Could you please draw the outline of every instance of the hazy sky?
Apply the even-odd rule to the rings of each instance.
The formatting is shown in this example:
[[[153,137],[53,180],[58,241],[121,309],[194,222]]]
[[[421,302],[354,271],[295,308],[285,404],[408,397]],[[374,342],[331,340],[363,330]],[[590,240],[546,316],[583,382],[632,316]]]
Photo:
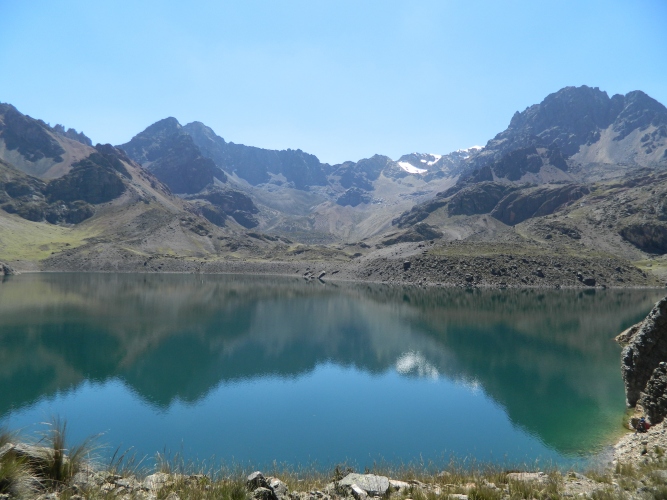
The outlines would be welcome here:
[[[507,126],[513,114],[567,85],[597,86],[611,94],[640,89],[667,105],[667,0],[524,0],[442,0],[424,1],[268,0],[202,1],[0,0],[0,102],[12,103],[23,113],[84,132],[95,142],[123,143],[161,117],[174,116],[182,123],[202,121],[227,140],[267,148],[300,148],[331,164],[383,153],[395,159],[410,151],[441,153],[484,143]]]

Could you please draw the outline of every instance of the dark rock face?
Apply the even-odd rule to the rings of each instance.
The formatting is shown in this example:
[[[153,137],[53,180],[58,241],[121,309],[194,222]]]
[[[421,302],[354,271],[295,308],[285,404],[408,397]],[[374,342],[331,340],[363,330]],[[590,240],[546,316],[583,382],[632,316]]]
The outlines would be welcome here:
[[[213,161],[200,155],[190,136],[177,134],[172,137],[163,155],[149,165],[148,169],[161,181],[167,185],[173,193],[196,193],[213,183],[215,176],[224,182],[226,178],[225,174],[219,170]]]
[[[647,415],[650,422],[654,425],[662,422],[667,414],[667,363],[663,361],[655,369],[642,393],[638,403],[643,408]]]
[[[60,124],[56,124],[53,128],[55,132],[63,136],[81,143],[88,146],[92,146],[92,141],[82,132],[77,132],[74,128],[69,128],[65,130],[64,126]]]
[[[579,199],[590,192],[587,187],[573,184],[556,187],[543,187],[530,190],[515,191],[509,194],[498,203],[491,213],[492,216],[508,225],[514,225],[532,217],[548,215],[556,211],[565,204]]]
[[[463,189],[454,195],[449,202],[448,209],[449,215],[468,215],[490,213],[501,199],[511,192],[519,188],[512,185],[490,182],[482,182]]]
[[[625,385],[627,403],[628,407],[635,407],[654,372],[661,362],[667,360],[667,296],[658,302],[647,316],[635,329],[635,333],[630,336],[629,342],[622,351],[621,360],[621,370]]]
[[[0,115],[4,116],[0,123],[0,136],[5,142],[6,148],[11,151],[16,150],[29,161],[36,162],[44,158],[51,158],[57,162],[63,161],[61,155],[65,153],[64,149],[58,143],[47,131],[47,125],[43,122],[24,115],[11,105],[0,103]]]
[[[104,203],[115,199],[125,191],[125,185],[119,176],[117,167],[106,155],[99,153],[94,153],[88,157],[74,164],[71,171],[64,176],[50,182],[45,189],[46,196],[52,202],[60,201],[69,202],[80,200],[94,204]]]
[[[94,209],[85,201],[78,199],[68,201],[48,198],[49,188],[55,181],[48,185],[39,179],[22,173],[12,168],[0,161],[0,172],[6,181],[0,180],[0,208],[9,213],[15,214],[25,219],[37,222],[46,221],[53,224],[65,223],[76,224],[94,215]],[[71,181],[72,177],[64,176],[68,178],[64,182]]]
[[[260,212],[251,199],[246,195],[238,191],[226,189],[214,189],[186,198],[193,199],[204,199],[210,203],[201,206],[202,214],[211,222],[221,227],[224,227],[227,216],[231,216],[241,225],[247,228],[252,228],[257,226],[259,222],[254,215]]]
[[[336,201],[337,204],[343,206],[350,206],[355,207],[362,203],[371,203],[372,198],[367,192],[359,188],[355,187],[350,187],[352,188],[347,189],[344,194],[339,197]]]
[[[645,222],[629,224],[619,230],[619,234],[626,240],[640,249],[649,253],[662,254],[667,253],[667,223],[651,221],[645,221]]]

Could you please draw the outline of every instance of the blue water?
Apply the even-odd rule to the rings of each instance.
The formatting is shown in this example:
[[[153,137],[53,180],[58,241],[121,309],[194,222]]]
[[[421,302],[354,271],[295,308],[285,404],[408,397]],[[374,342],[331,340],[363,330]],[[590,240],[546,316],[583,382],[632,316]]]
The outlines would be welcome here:
[[[326,467],[345,461],[361,468],[380,462],[396,464],[463,459],[509,463],[582,463],[612,442],[620,430],[624,404],[618,348],[610,338],[645,315],[660,295],[660,291],[546,292],[435,290],[350,285],[321,287],[296,281],[217,276],[62,275],[21,275],[0,283],[0,423],[29,435],[44,429],[40,424],[56,415],[67,420],[72,442],[100,433],[101,456],[131,448],[139,457],[178,453],[187,459],[265,466],[273,462]]]

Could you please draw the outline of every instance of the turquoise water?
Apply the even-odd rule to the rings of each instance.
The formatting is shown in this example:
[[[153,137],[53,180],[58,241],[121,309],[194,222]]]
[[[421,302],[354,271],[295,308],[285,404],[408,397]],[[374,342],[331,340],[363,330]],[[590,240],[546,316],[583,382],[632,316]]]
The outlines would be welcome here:
[[[130,448],[141,457],[166,452],[194,460],[216,460],[261,466],[274,462],[327,467],[345,460],[361,468],[383,461],[395,464],[457,458],[516,463],[553,462],[564,464],[581,463],[610,444],[620,431],[625,399],[620,374],[620,349],[611,338],[643,317],[663,294],[656,290],[596,291],[430,290],[381,286],[306,283],[298,280],[223,276],[76,274],[41,274],[14,276],[0,283],[0,424],[34,434],[55,414],[67,420],[73,442],[102,432],[103,455]]]

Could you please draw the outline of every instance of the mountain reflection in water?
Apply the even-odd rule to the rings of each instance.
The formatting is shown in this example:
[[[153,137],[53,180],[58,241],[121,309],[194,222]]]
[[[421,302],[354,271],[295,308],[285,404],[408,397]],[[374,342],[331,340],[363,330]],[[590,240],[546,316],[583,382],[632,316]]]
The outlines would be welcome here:
[[[298,380],[321,366],[333,365],[373,375],[396,373],[403,377],[422,377],[428,380],[448,379],[482,391],[502,407],[512,422],[562,454],[575,454],[604,444],[620,427],[624,398],[619,365],[619,349],[612,336],[643,318],[662,293],[655,290],[585,291],[424,289],[350,284],[305,283],[299,280],[226,276],[172,275],[41,274],[15,276],[0,285],[0,420],[58,394],[72,393],[87,382],[121,381],[152,408],[166,412],[176,400],[195,406],[220,384],[229,384],[273,378]]]

